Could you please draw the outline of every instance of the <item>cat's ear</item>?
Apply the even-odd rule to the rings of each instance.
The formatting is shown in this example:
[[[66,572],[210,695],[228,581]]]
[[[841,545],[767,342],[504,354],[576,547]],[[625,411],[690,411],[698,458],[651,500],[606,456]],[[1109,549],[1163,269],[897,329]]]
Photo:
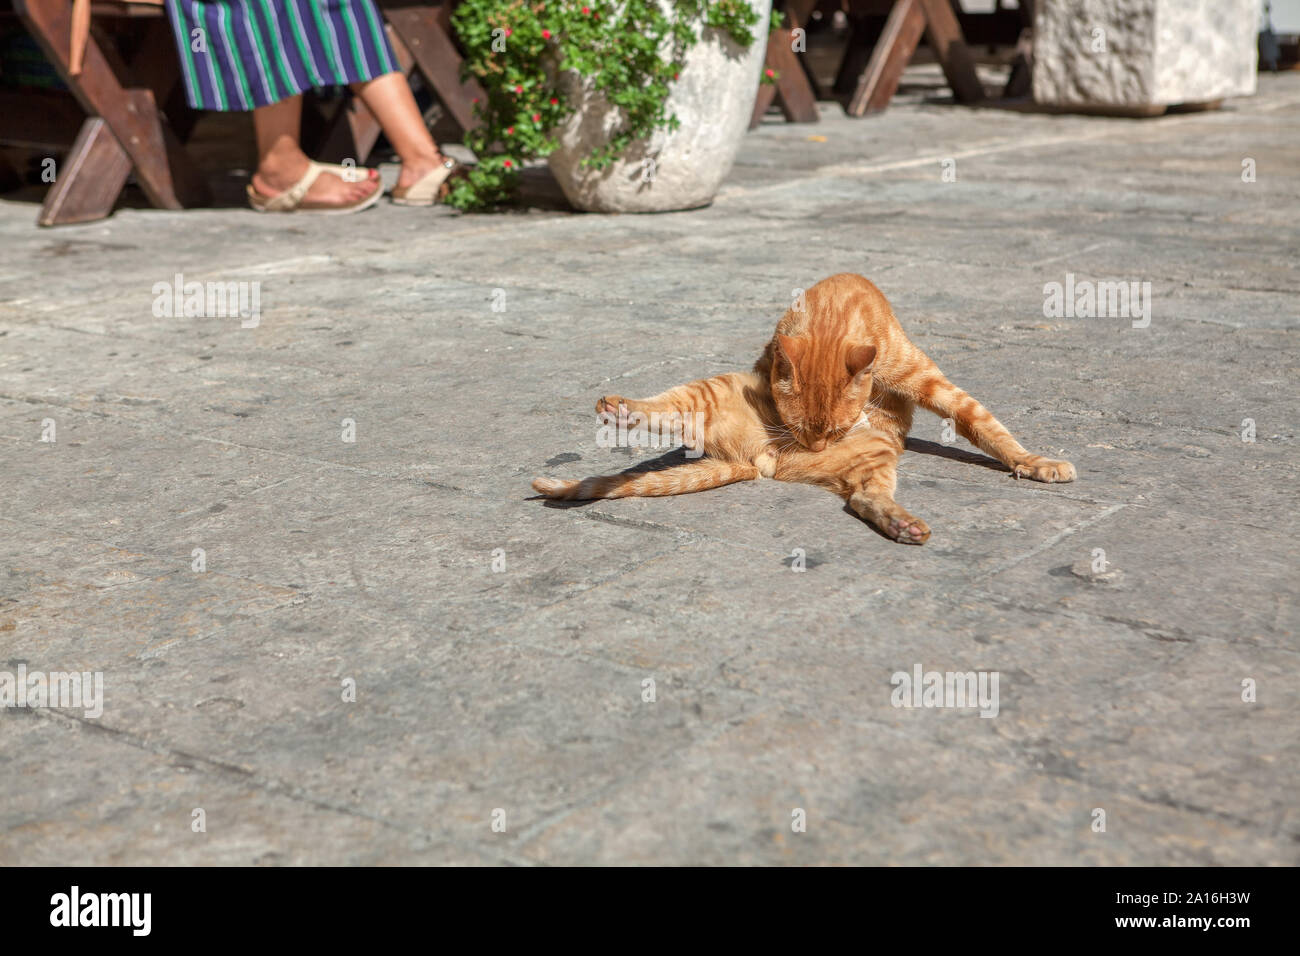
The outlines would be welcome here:
[[[791,372],[797,368],[804,351],[806,343],[805,339],[788,336],[777,333],[776,338],[779,357],[783,357]]]
[[[875,345],[857,345],[849,348],[846,358],[846,367],[851,378],[856,381],[872,368],[877,352]]]

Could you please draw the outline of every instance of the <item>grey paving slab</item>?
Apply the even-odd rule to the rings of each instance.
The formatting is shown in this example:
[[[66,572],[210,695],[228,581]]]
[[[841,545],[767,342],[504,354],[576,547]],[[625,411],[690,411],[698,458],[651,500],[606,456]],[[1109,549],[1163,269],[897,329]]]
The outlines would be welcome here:
[[[825,105],[816,127],[764,121],[711,208],[661,216],[592,216],[545,208],[474,216],[387,206],[347,221],[123,208],[99,224],[39,231],[31,202],[0,202],[0,672],[75,670],[103,675],[103,714],[67,707],[0,710],[0,862],[312,864],[1296,864],[1297,719],[1296,424],[1300,77],[1263,75],[1259,95],[1211,112],[1138,121],[953,107],[935,67],[918,67],[889,112],[858,122]],[[923,549],[891,545],[822,490],[765,481],[692,496],[555,507],[531,499],[530,478],[617,472],[658,452],[598,447],[593,401],[606,392],[637,397],[751,363],[796,291],[835,271],[863,272],[882,286],[912,338],[1032,449],[1073,459],[1081,477],[1068,487],[1017,482],[919,412],[897,496],[935,531]],[[1150,282],[1151,322],[1045,315],[1045,285],[1068,280]],[[914,669],[999,675],[997,717],[960,707],[894,707],[892,677]],[[154,314],[154,284],[185,280],[260,283],[262,320]],[[207,811],[207,833],[190,831],[193,808]]]

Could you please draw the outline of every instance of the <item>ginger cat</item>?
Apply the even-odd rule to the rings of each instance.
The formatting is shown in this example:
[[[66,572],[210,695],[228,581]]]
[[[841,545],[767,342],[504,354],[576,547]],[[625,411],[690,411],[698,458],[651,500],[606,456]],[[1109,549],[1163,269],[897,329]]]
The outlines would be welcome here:
[[[935,364],[907,338],[883,294],[868,279],[841,273],[821,281],[806,292],[806,310],[786,312],[752,372],[729,373],[673,388],[651,399],[634,400],[608,394],[597,401],[595,410],[608,423],[616,414],[621,425],[634,416],[703,414],[701,435],[704,458],[659,471],[633,472],[574,481],[537,477],[531,486],[544,497],[570,500],[684,494],[761,477],[825,486],[845,499],[854,512],[898,543],[923,544],[930,536],[930,528],[895,502],[896,466],[917,405],[955,422],[959,434],[1008,467],[1014,476],[1049,482],[1069,482],[1077,476],[1072,464],[1028,453],[983,405],[947,380]]]

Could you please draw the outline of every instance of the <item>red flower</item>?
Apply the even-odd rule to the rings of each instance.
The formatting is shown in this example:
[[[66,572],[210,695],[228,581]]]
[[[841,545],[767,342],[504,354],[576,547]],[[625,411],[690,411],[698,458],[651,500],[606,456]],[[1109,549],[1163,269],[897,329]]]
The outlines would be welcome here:
[[[676,82],[679,78],[679,74],[675,72],[673,78]]]
[[[770,78],[774,76],[774,71],[770,68],[765,70],[766,77],[767,76]]]
[[[584,6],[581,11],[583,15],[587,15],[591,12],[590,11],[588,7]]]
[[[550,104],[554,106],[559,104],[559,102],[557,98],[552,97],[550,100]]]
[[[508,159],[503,161],[503,166],[508,169],[508,168],[512,168],[512,161]]]
[[[516,94],[524,92],[523,91],[523,89],[522,85],[516,85],[515,90]]]
[[[532,117],[533,122],[537,123],[541,120],[540,114],[534,113]]]
[[[514,128],[515,127],[511,126],[506,129],[506,134],[509,135],[513,135],[514,133]]]
[[[508,37],[512,35],[512,29],[506,26],[505,31],[505,36]]]
[[[550,39],[552,35],[548,28],[542,30],[542,35],[544,39]]]

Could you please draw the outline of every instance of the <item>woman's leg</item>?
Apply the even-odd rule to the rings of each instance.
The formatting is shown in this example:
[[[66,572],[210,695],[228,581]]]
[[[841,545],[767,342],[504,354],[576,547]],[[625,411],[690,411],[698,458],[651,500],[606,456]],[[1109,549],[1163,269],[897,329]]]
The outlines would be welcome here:
[[[445,160],[425,124],[406,79],[402,73],[394,72],[363,82],[351,84],[351,89],[358,95],[379,121],[385,135],[401,159],[402,167],[397,186],[403,188],[410,186]]]
[[[292,187],[307,171],[310,160],[302,151],[299,144],[302,103],[302,95],[296,95],[252,111],[257,142],[258,167],[252,178],[254,189],[266,196],[274,196]],[[305,200],[315,203],[346,205],[357,202],[383,186],[372,169],[357,182],[346,182],[341,176],[325,175],[319,176],[306,193]]]

